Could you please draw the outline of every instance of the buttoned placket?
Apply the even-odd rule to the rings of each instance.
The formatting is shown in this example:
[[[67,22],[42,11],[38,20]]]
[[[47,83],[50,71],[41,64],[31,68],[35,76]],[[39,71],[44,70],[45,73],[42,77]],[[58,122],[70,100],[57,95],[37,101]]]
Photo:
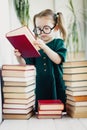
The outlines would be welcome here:
[[[47,71],[46,64],[46,57],[43,57],[44,63],[44,71],[46,72]]]

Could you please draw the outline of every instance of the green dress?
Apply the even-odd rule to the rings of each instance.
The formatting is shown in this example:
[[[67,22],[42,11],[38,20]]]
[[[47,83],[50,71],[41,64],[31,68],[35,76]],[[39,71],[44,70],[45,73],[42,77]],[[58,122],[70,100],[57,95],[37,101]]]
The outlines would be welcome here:
[[[36,68],[36,87],[35,91],[36,97],[35,109],[37,112],[38,104],[38,100],[41,99],[61,99],[64,104],[65,104],[66,100],[65,89],[66,88],[64,84],[63,77],[62,78],[63,74],[62,64],[65,60],[66,54],[66,49],[64,45],[64,41],[61,39],[55,39],[50,42],[46,44],[49,47],[60,55],[62,59],[62,62],[60,64],[56,64],[52,62],[49,58],[44,52],[42,49],[40,50],[39,51],[41,55],[41,57],[35,58],[26,58],[25,60],[27,65],[28,64],[34,64]]]

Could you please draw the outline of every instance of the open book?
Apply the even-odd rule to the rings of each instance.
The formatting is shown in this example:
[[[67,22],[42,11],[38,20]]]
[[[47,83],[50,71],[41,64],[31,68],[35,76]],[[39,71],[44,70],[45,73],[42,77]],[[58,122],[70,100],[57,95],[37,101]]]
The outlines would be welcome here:
[[[22,57],[26,58],[30,57],[28,58],[33,57],[39,57],[40,55],[39,50],[38,52],[39,48],[33,44],[35,39],[34,35],[33,34],[27,26],[23,26],[23,27],[18,28],[7,33],[6,36],[6,37],[10,42],[15,49],[18,49],[22,56]]]

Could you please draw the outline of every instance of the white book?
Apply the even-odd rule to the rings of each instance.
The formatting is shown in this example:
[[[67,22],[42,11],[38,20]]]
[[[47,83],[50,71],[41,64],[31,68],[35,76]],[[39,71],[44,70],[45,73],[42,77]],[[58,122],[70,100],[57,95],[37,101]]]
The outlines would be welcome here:
[[[20,77],[22,78],[16,77],[3,77],[3,81],[9,81],[22,82],[27,82],[33,80],[35,80],[35,76],[32,76],[28,77]]]
[[[14,108],[24,109],[28,109],[30,107],[35,105],[35,100],[32,101],[27,104],[13,104],[15,103],[11,104],[3,103],[3,108],[12,108],[16,109]]]
[[[8,87],[4,86],[3,88],[3,92],[17,92],[15,93],[24,92],[28,92],[34,90],[36,85],[35,84],[31,84],[31,85],[23,87]]]
[[[26,114],[32,111],[33,109],[33,107],[30,107],[26,109],[17,109],[11,108],[13,109],[9,108],[3,108],[3,113],[16,114]]]
[[[27,104],[32,101],[35,100],[35,95],[34,95],[30,97],[25,99],[19,99],[15,98],[17,99],[11,98],[6,98],[4,99],[4,103],[13,103],[20,104],[18,103],[23,104]]]
[[[66,90],[66,94],[73,95],[71,96],[76,96],[87,95],[87,91],[74,91]]]
[[[72,101],[67,99],[66,103],[71,105],[74,106],[87,106],[87,101],[77,102]]]

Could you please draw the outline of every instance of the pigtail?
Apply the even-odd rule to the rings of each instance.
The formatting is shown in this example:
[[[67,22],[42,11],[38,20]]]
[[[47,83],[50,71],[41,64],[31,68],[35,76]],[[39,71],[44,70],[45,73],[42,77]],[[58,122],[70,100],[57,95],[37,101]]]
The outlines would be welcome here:
[[[60,12],[57,13],[56,25],[57,23],[60,30],[60,33],[63,39],[66,40],[67,34],[67,32],[65,26],[64,18],[62,13]]]

